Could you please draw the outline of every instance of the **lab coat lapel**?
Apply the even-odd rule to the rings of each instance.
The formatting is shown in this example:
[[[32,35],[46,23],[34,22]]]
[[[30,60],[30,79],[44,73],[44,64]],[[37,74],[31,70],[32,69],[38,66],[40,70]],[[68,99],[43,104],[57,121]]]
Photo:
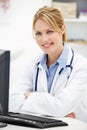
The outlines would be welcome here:
[[[61,70],[61,68],[59,66],[55,74],[53,82],[50,93],[53,93],[54,91],[57,92],[55,91],[61,89],[59,88],[64,88],[67,82],[67,78],[68,76],[66,71],[68,71],[64,69],[64,70],[59,76],[59,70]],[[64,82],[63,83],[63,81],[64,81]]]
[[[43,69],[41,65],[39,65],[39,69],[38,82],[37,87],[38,85],[37,89],[38,91],[47,92],[48,91],[47,88],[47,82],[45,70]]]

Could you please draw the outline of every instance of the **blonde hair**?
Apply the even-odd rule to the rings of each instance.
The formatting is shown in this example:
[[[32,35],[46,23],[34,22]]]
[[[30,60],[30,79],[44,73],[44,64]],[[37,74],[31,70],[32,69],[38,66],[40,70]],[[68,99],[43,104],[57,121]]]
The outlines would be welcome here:
[[[58,9],[51,7],[45,6],[41,8],[36,12],[35,16],[34,14],[33,23],[33,29],[34,31],[35,24],[38,19],[41,19],[48,23],[48,25],[52,27],[55,31],[59,32],[63,31],[61,30],[63,25],[64,25],[64,20],[62,16],[60,11]],[[66,41],[66,33],[64,32],[62,39],[64,41]]]

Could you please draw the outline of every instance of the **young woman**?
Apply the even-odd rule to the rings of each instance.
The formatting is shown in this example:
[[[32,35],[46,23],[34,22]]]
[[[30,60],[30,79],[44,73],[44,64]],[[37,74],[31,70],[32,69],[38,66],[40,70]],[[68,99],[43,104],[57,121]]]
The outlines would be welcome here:
[[[26,71],[21,78],[21,79],[17,86],[13,88],[12,89],[10,96],[9,110],[11,111],[18,112],[33,113],[37,113],[42,115],[46,115],[60,117],[70,116],[71,117],[75,117],[81,120],[86,121],[87,121],[87,106],[85,102],[86,101],[87,102],[86,96],[87,78],[87,59],[74,52],[74,50],[66,43],[66,39],[65,30],[66,28],[61,14],[59,10],[52,7],[49,7],[45,6],[38,10],[34,16],[33,25],[33,34],[36,41],[36,42],[43,51],[43,55],[36,59],[31,64],[31,68],[30,65],[26,68]]]

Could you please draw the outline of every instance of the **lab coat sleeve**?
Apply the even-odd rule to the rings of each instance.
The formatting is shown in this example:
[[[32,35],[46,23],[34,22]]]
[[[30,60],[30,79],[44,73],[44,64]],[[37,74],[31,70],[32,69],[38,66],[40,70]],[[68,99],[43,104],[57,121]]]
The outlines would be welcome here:
[[[25,65],[24,63],[24,68],[22,69],[23,73],[22,71],[21,76],[18,81],[16,85],[15,86],[11,86],[9,93],[9,111],[12,112],[21,112],[21,108],[25,100],[25,98],[24,93],[28,91],[32,92],[33,90],[32,83],[33,85],[33,80],[32,76],[33,78],[33,73],[34,71],[33,70],[35,66],[34,62],[33,64],[32,61],[28,61]]]
[[[85,89],[87,86],[87,65],[86,65],[83,67],[76,70],[78,71],[75,71],[73,70],[72,74],[69,80],[70,80],[68,84],[67,83],[66,87],[61,90],[61,92],[55,92],[55,95],[52,95],[48,93],[39,92],[35,92],[30,95],[25,101],[22,107],[21,108],[22,111],[29,112],[37,113],[47,115],[59,117],[63,117],[70,113],[75,111],[76,107],[77,108],[81,101],[83,97],[85,90]]]

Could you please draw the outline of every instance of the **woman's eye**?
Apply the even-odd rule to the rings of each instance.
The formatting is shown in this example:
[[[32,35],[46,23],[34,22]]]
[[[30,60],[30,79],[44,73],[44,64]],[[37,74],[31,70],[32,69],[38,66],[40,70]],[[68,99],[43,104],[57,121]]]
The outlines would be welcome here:
[[[34,34],[38,36],[42,34],[40,32],[37,32]]]
[[[49,30],[51,31],[47,31],[47,34],[50,34],[54,32],[55,31]]]

